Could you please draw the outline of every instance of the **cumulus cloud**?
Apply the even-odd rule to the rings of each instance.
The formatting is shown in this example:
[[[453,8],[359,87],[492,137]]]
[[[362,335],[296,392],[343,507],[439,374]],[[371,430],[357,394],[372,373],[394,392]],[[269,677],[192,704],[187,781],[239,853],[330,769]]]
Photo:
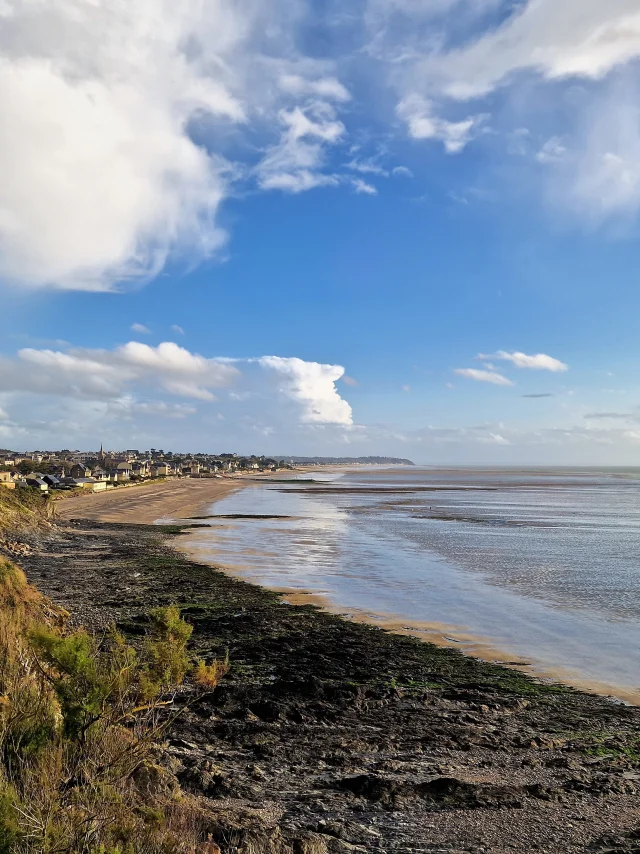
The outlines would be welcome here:
[[[131,330],[140,334],[150,334],[151,330],[145,325],[136,322],[131,325]]]
[[[133,385],[160,388],[172,394],[205,400],[216,399],[210,389],[228,386],[239,377],[240,372],[231,364],[193,354],[171,342],[165,342],[155,347],[137,342],[131,342],[113,350],[72,349],[64,352],[44,349],[25,348],[19,351],[16,358],[3,357],[0,361],[0,391],[27,391],[35,393],[104,399],[120,397],[125,389]]]
[[[221,244],[225,236],[212,223],[225,190],[225,166],[192,141],[186,130],[190,119],[202,113],[221,121],[241,122],[245,114],[222,70],[212,74],[211,57],[226,55],[243,38],[243,19],[233,17],[220,2],[212,2],[208,13],[194,0],[174,5],[153,1],[113,4],[63,0],[31,4],[8,0],[3,5],[0,50],[0,277],[18,284],[104,291],[120,280],[150,277],[159,271],[171,250],[177,248],[205,257]],[[205,53],[195,47],[206,43]]]
[[[520,352],[508,352],[501,350],[489,355],[485,354],[478,354],[477,359],[481,360],[490,359],[498,361],[507,361],[512,363],[515,367],[520,368],[539,370],[545,370],[553,372],[563,372],[568,370],[568,365],[555,358],[545,354],[528,355]]]
[[[345,371],[342,366],[307,362],[295,357],[287,358],[272,356],[264,356],[257,361],[261,366],[274,372],[277,376],[279,390],[285,396],[302,405],[302,421],[308,423],[328,423],[346,426],[353,425],[352,407],[340,396],[335,384],[344,376]]]
[[[28,413],[27,420],[34,423],[34,413],[42,412],[44,423],[56,421],[50,415],[54,411],[61,421],[60,430],[71,430],[69,424],[80,411],[85,418],[101,416],[138,423],[141,419],[186,420],[200,414],[190,401],[201,401],[204,406],[215,404],[217,415],[223,405],[234,406],[234,424],[260,423],[260,430],[313,428],[352,429],[352,409],[337,391],[336,382],[344,376],[344,367],[275,356],[241,359],[207,358],[170,342],[163,342],[156,347],[132,341],[113,350],[73,348],[63,352],[50,349],[23,348],[13,357],[0,357],[0,402],[10,401],[12,414],[16,408]],[[213,392],[221,389],[230,389],[220,400]]]
[[[304,57],[294,47],[295,32],[306,5],[294,10],[283,0],[264,5],[251,0],[167,3],[162,0],[116,3],[52,0],[44,4],[7,0],[2,5],[0,43],[0,279],[18,286],[50,286],[69,289],[108,290],[127,280],[145,280],[157,274],[172,253],[195,262],[216,253],[227,237],[217,225],[218,209],[236,172],[237,152],[249,150],[241,133],[266,140],[278,111],[284,130],[280,145],[280,169],[273,149],[263,167],[265,186],[301,190],[320,183],[321,147],[342,134],[340,123],[317,114],[349,101],[350,94],[326,62]],[[229,129],[235,129],[236,151],[228,152]]]
[[[319,14],[310,0],[258,2],[136,0],[131,3],[3,0],[0,34],[0,281],[16,286],[106,290],[155,276],[172,255],[193,263],[216,254],[226,240],[218,212],[234,181],[256,182],[261,189],[298,193],[318,187],[346,185],[372,192],[338,177],[332,155],[348,137],[351,122],[360,121],[359,140],[379,135],[379,116],[392,130],[383,134],[387,146],[400,121],[413,139],[439,141],[449,154],[460,154],[480,133],[498,134],[488,114],[501,94],[535,82],[581,82],[586,106],[559,111],[545,108],[545,135],[530,134],[530,158],[552,172],[558,200],[580,213],[602,216],[640,208],[640,126],[633,60],[640,60],[640,14],[636,0],[521,0],[432,0],[428,4],[409,0],[345,0],[343,16],[332,24],[323,57],[303,54],[301,33]],[[346,167],[360,173],[408,175],[409,170],[360,154]],[[393,93],[376,99],[375,115],[367,95],[342,80],[363,80],[373,72],[377,84]],[[616,86],[613,73],[630,67],[628,87]],[[551,108],[565,94],[548,87]],[[360,36],[364,49],[348,51]],[[566,126],[553,126],[560,111]]]
[[[469,368],[461,369],[454,369],[454,374],[479,382],[483,382],[503,386],[513,386],[514,384],[511,380],[499,373],[491,371]]]

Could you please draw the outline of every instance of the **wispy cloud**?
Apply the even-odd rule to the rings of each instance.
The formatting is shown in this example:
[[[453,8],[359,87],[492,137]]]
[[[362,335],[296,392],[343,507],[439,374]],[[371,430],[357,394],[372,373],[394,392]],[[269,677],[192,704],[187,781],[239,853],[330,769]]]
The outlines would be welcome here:
[[[373,195],[377,195],[378,191],[376,187],[369,183],[359,178],[356,178],[351,181],[356,193],[361,194]]]
[[[471,116],[459,121],[450,121],[434,114],[433,105],[426,99],[418,95],[409,95],[398,104],[397,111],[398,117],[406,122],[409,134],[413,139],[420,140],[430,139],[442,142],[447,154],[459,154],[474,136],[483,120],[483,116]]]
[[[186,334],[185,333],[184,328],[177,324],[173,324],[171,327],[171,330],[176,333],[182,335]]]
[[[131,330],[137,333],[142,334],[150,334],[151,331],[146,325],[136,322],[131,325]]]
[[[515,367],[536,370],[545,370],[553,372],[563,372],[568,370],[568,365],[555,358],[545,354],[528,355],[521,352],[508,352],[501,350],[495,353],[489,354],[479,354],[475,357],[479,360],[507,361],[512,363]]]
[[[514,384],[510,379],[499,373],[491,371],[468,368],[460,368],[453,370],[455,374],[478,382],[482,382],[502,386],[513,386]]]
[[[279,114],[280,123],[283,127],[279,142],[271,146],[257,168],[258,181],[262,189],[298,193],[322,186],[338,184],[338,177],[322,172],[326,154],[326,147],[337,143],[345,131],[344,125],[337,118],[335,108],[330,103],[314,101],[305,108],[298,106],[291,110],[281,110]]]

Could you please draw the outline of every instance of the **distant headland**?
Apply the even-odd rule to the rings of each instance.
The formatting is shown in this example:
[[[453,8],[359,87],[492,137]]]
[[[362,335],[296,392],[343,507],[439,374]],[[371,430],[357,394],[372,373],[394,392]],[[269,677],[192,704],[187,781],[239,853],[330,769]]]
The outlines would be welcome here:
[[[285,459],[289,461],[293,464],[306,465],[327,465],[346,464],[369,465],[378,465],[382,464],[391,465],[415,465],[415,463],[409,459],[381,456],[349,457],[300,456],[283,455]]]

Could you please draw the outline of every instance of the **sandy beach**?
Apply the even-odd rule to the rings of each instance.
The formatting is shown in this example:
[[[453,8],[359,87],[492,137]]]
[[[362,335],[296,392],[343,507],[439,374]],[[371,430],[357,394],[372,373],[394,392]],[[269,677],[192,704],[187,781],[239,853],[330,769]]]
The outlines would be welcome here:
[[[247,484],[242,478],[206,479],[186,479],[149,483],[138,486],[118,488],[104,492],[66,496],[56,503],[56,518],[62,521],[78,518],[104,522],[150,524],[165,518],[186,518],[197,513],[210,503]]]

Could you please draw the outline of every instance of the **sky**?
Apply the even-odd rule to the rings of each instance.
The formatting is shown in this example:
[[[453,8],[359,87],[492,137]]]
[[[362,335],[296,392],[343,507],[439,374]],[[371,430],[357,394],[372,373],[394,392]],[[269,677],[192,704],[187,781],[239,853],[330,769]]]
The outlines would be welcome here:
[[[640,465],[640,288],[640,8],[635,0],[236,0],[4,0],[0,4],[0,295],[3,323],[0,339],[0,445],[15,450],[104,447],[303,455],[394,455],[427,464]]]

